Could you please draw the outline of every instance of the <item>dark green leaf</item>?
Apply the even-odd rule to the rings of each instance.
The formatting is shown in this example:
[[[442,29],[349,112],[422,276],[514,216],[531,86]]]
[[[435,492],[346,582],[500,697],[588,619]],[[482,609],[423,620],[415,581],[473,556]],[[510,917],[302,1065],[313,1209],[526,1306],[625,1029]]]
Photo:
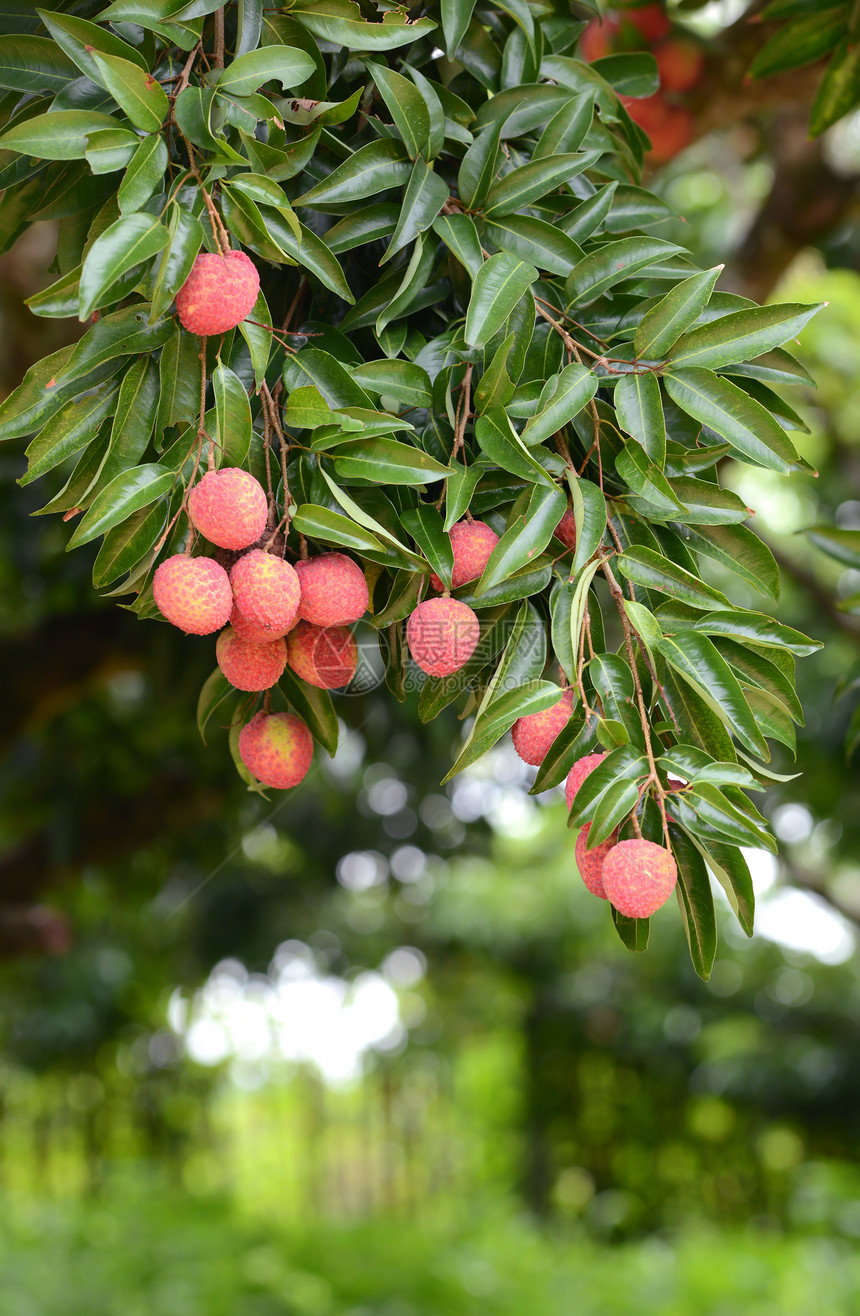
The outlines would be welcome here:
[[[168,231],[154,215],[135,213],[123,216],[108,227],[92,244],[83,263],[79,289],[79,317],[82,321],[87,319],[99,303],[104,293],[128,270],[157,254],[169,241]]]
[[[517,517],[494,548],[475,591],[479,598],[522,568],[530,564],[547,546],[566,506],[566,499],[562,491],[554,487],[539,485],[531,493],[527,510],[522,517]]]
[[[668,355],[673,371],[679,366],[699,366],[713,369],[758,357],[797,336],[808,322],[821,308],[820,304],[808,305],[784,304],[739,310],[703,325],[686,334],[674,346]]]
[[[69,110],[42,114],[18,124],[7,130],[0,138],[0,147],[27,155],[47,159],[60,160],[83,159],[89,136],[101,130],[118,128],[117,121],[110,116],[92,111]]]
[[[144,132],[157,132],[166,118],[170,107],[166,93],[148,71],[144,71],[133,61],[113,55],[93,51],[92,57],[100,75],[99,79],[132,123]]]
[[[644,315],[636,331],[634,342],[634,347],[637,357],[653,360],[662,358],[677,341],[698,319],[709,300],[715,284],[724,266],[718,266],[702,273],[694,275],[678,284]]]
[[[586,304],[592,302],[614,285],[648,266],[684,249],[677,245],[656,238],[642,237],[630,237],[608,243],[583,259],[568,278],[565,285],[566,294],[573,304]]]
[[[860,84],[860,43],[847,39],[840,43],[827,65],[810,112],[810,133],[813,137],[818,136],[855,106],[857,98],[857,89]]]
[[[278,684],[293,709],[309,728],[315,740],[322,744],[331,757],[337,750],[339,728],[338,721],[329,692],[309,685],[302,681],[287,667],[281,677]]]
[[[594,164],[599,157],[600,152],[568,153],[547,159],[535,159],[516,168],[490,187],[483,208],[486,218],[495,218],[506,215],[527,206]]]
[[[467,343],[473,346],[483,346],[502,325],[522,296],[539,276],[534,266],[504,252],[493,256],[482,265],[475,278],[466,318],[464,334]]]
[[[85,544],[124,521],[134,512],[151,504],[170,490],[176,478],[174,473],[156,464],[150,464],[136,467],[120,473],[96,498],[78,526],[68,545],[69,549]]]
[[[768,758],[767,748],[742,690],[730,668],[709,639],[693,631],[680,631],[674,635],[663,635],[658,646],[671,665],[724,720],[730,729],[751,752]]]
[[[789,472],[798,462],[797,453],[784,431],[767,410],[734,384],[703,367],[673,369],[665,381],[667,392],[681,409],[719,434],[750,463],[785,473]]]
[[[667,594],[694,608],[700,609],[731,608],[731,604],[725,595],[709,586],[692,574],[652,549],[642,546],[633,546],[625,551],[617,560],[618,570],[635,584]]]
[[[347,160],[335,168],[329,176],[294,201],[294,206],[307,206],[324,210],[352,203],[406,183],[413,168],[403,144],[390,138],[370,143],[360,148]]]
[[[701,855],[689,837],[679,827],[669,824],[672,847],[678,870],[677,894],[693,966],[698,976],[705,981],[709,980],[717,945],[717,932],[713,898],[706,868]]]

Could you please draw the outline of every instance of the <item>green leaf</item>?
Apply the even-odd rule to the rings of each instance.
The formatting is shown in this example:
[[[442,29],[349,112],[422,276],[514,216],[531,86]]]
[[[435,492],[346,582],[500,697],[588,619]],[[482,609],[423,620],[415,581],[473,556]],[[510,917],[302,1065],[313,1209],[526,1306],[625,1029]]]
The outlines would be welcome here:
[[[608,219],[618,184],[613,181],[599,189],[593,196],[587,198],[558,218],[559,227],[577,242],[582,242],[596,233]]]
[[[133,124],[144,132],[157,132],[167,117],[170,106],[166,93],[158,82],[148,72],[142,71],[136,63],[118,56],[94,51],[92,57],[100,75],[100,81]]]
[[[582,252],[578,245],[558,228],[532,216],[513,215],[495,220],[486,220],[483,225],[484,234],[498,247],[534,264],[539,268],[563,276],[567,275],[582,257]]]
[[[568,483],[570,490],[576,530],[576,544],[571,571],[572,575],[577,575],[600,547],[607,528],[607,511],[604,495],[598,486],[568,471]]]
[[[589,403],[597,391],[598,381],[586,367],[578,363],[571,363],[552,379],[548,380],[542,394],[538,409],[535,414],[526,424],[522,437],[525,444],[533,446],[553,436]]]
[[[543,760],[528,794],[534,795],[558,785],[564,781],[575,761],[594,749],[594,730],[597,720],[593,718],[584,724],[575,717],[572,717],[553,742]]]
[[[669,513],[677,512],[681,505],[671,485],[655,462],[650,459],[643,447],[634,439],[629,439],[615,457],[615,467],[617,472],[633,491],[647,500],[657,508]]]
[[[648,759],[637,747],[627,744],[612,751],[596,766],[581,785],[574,800],[569,819],[569,827],[580,827],[593,818],[597,807],[607,791],[613,790],[620,781],[632,783],[647,775],[649,770]]]
[[[857,89],[860,84],[860,44],[849,38],[841,42],[828,63],[818,88],[810,113],[810,136],[818,136],[839,119],[856,106]]]
[[[575,304],[589,304],[619,282],[652,264],[685,249],[677,245],[655,238],[641,236],[625,238],[606,244],[580,262],[565,282],[565,291],[570,301]]]
[[[299,223],[289,211],[293,223],[288,222],[286,209],[277,210],[264,204],[259,209],[266,230],[282,250],[300,265],[319,279],[321,283],[344,301],[353,304],[355,300],[347,282],[341,265],[324,240],[306,226]],[[296,235],[293,224],[299,229],[300,239]]]
[[[525,514],[515,519],[493,550],[475,591],[478,598],[488,593],[494,585],[501,584],[521,568],[531,564],[548,544],[566,506],[566,499],[562,491],[554,487],[539,485],[532,490]]]
[[[806,532],[807,538],[818,548],[832,558],[851,569],[860,570],[860,531],[845,529],[833,526],[822,525],[813,527]]]
[[[384,547],[381,540],[346,516],[325,507],[305,503],[300,505],[292,518],[292,526],[297,532],[320,542],[346,547],[360,553],[384,553]]]
[[[217,88],[219,92],[229,92],[234,95],[245,96],[256,91],[264,83],[277,81],[285,91],[297,88],[314,72],[315,62],[304,51],[284,45],[268,45],[241,55],[230,63],[217,77]],[[216,82],[215,70],[207,76],[210,83]]]
[[[401,514],[400,521],[404,528],[416,542],[436,575],[442,580],[446,588],[450,589],[453,566],[453,551],[450,537],[445,531],[441,515],[436,508],[428,504],[420,504],[417,508],[407,510]]]
[[[703,367],[673,369],[664,381],[669,397],[685,412],[720,435],[750,463],[785,473],[789,473],[798,461],[798,454],[784,431],[767,410],[734,384]]]
[[[476,134],[474,140],[465,153],[459,167],[457,182],[458,195],[463,205],[472,210],[481,209],[498,171],[500,138],[504,120],[499,119]]]
[[[94,241],[85,258],[80,278],[79,299],[79,318],[84,322],[98,305],[105,292],[128,270],[157,254],[169,241],[169,231],[151,214],[136,213],[123,216],[112,224]]]
[[[724,267],[720,265],[682,281],[673,288],[644,315],[636,331],[634,339],[634,348],[637,357],[653,360],[662,359],[669,350],[691,325],[695,324],[710,299],[715,284]]]
[[[166,319],[150,324],[148,320],[149,306],[144,303],[138,303],[105,316],[94,324],[78,342],[63,372],[61,383],[70,382],[89,374],[98,366],[115,358],[152,351],[163,345],[173,332],[173,323]]]
[[[86,110],[69,110],[42,114],[15,125],[0,136],[0,148],[39,158],[59,160],[84,159],[89,136],[101,130],[118,128],[117,121],[108,115]]]
[[[28,469],[18,482],[24,487],[88,444],[96,435],[101,422],[110,414],[116,394],[116,386],[110,383],[96,392],[69,402],[51,418],[27,449]]]
[[[350,371],[329,353],[317,348],[306,348],[287,359],[283,369],[283,383],[288,392],[309,383],[314,384],[331,408],[335,409],[345,407],[361,407],[372,409],[372,400],[354,379]]]
[[[434,220],[432,228],[458,260],[467,270],[474,279],[482,268],[484,261],[477,229],[473,220],[468,215],[457,214],[455,215],[441,215]]]
[[[717,932],[713,898],[706,868],[698,849],[687,835],[679,828],[670,823],[670,835],[678,872],[676,891],[693,966],[698,976],[705,981],[709,980],[717,945]]]
[[[87,543],[124,521],[133,513],[151,504],[171,490],[176,477],[174,473],[155,463],[136,467],[121,473],[95,498],[90,508],[78,526],[67,546],[71,549]]]
[[[619,426],[632,436],[657,467],[662,467],[665,461],[666,443],[666,429],[659,384],[654,374],[625,374],[617,383],[613,396]]]
[[[670,481],[671,488],[684,507],[684,512],[677,511],[673,514],[678,521],[692,523],[696,525],[732,525],[746,520],[750,514],[750,510],[739,496],[710,481],[702,481],[678,476]]]
[[[490,187],[483,208],[486,218],[492,218],[507,215],[531,204],[573,177],[596,163],[601,153],[596,152],[568,153],[548,159],[535,159],[514,169]]]
[[[590,849],[608,839],[619,825],[631,814],[639,799],[639,790],[633,781],[619,780],[612,783],[604,793],[594,811],[589,830],[588,847]]]
[[[287,667],[279,680],[278,684],[292,708],[309,728],[315,740],[322,744],[331,757],[337,750],[339,730],[338,721],[329,692],[309,685],[300,679]]]
[[[211,375],[215,403],[217,423],[217,440],[221,465],[231,467],[243,465],[250,448],[252,429],[250,405],[245,387],[235,373],[219,361]]]
[[[231,696],[235,696],[236,692],[235,687],[231,686],[217,666],[204,683],[199,696],[196,713],[197,728],[204,744],[206,743],[205,730],[207,724],[215,710]]]
[[[677,366],[699,366],[714,369],[759,356],[796,337],[813,316],[821,309],[821,304],[807,305],[786,304],[774,306],[764,306],[736,311],[694,329],[678,341],[667,356],[674,371]]]
[[[151,135],[140,141],[126,169],[117,197],[121,215],[130,214],[140,209],[159,187],[168,165],[168,152],[163,136]]]
[[[446,481],[445,492],[445,507],[446,511],[444,527],[448,532],[454,524],[461,519],[470,505],[475,488],[482,474],[481,468],[475,466],[467,467],[452,458],[451,473]]]
[[[361,147],[322,181],[294,201],[293,206],[307,206],[323,210],[340,207],[368,197],[374,197],[386,190],[406,183],[413,169],[407,151],[402,143],[393,139],[382,139]]]
[[[159,401],[159,370],[152,356],[144,356],[133,362],[123,377],[118,394],[108,450],[98,472],[99,483],[105,485],[121,472],[136,465],[146,449],[155,424]]]
[[[673,667],[722,718],[733,733],[751,752],[768,758],[767,748],[740,685],[728,665],[708,638],[693,631],[680,631],[674,635],[664,635],[659,642],[658,647]]]
[[[350,370],[352,377],[365,390],[389,397],[410,408],[429,408],[432,401],[431,383],[426,371],[409,361],[382,359],[364,363]]]
[[[709,612],[700,617],[694,617],[684,625],[711,635],[718,635],[743,643],[750,642],[770,648],[785,649],[799,657],[809,656],[823,645],[820,641],[814,640],[764,614],[751,611],[731,610]]]
[[[718,761],[736,761],[737,755],[733,742],[723,722],[710,705],[684,680],[678,677],[659,654],[658,675],[661,685],[661,700],[677,733],[688,743],[697,745]]]
[[[364,21],[359,5],[352,0],[312,0],[293,10],[292,15],[298,23],[307,28],[316,36],[350,50],[367,51],[382,51],[394,49],[413,42],[435,30],[437,25],[427,17],[411,18],[405,6],[383,11],[381,23]]]
[[[474,409],[479,415],[496,408],[503,408],[510,399],[515,390],[507,371],[507,362],[515,341],[516,333],[511,333],[497,347],[487,365],[474,392],[473,399]],[[485,357],[487,361],[493,342],[488,345]]]
[[[445,41],[445,48],[449,59],[453,58],[468,28],[475,6],[475,0],[441,0],[441,18]]]
[[[170,216],[168,226],[168,241],[164,249],[155,274],[153,289],[152,314],[156,319],[163,314],[187,279],[204,239],[204,228],[197,217],[177,204],[173,204],[170,209]],[[257,319],[256,306],[252,314]]]
[[[695,552],[716,561],[775,602],[779,597],[780,573],[772,552],[755,533],[746,526],[736,525],[713,525],[685,528],[681,535]]]
[[[409,79],[383,65],[368,62],[367,66],[392,117],[394,124],[412,159],[422,156],[429,159],[430,149],[430,121],[428,109],[421,94]]]
[[[66,13],[61,13],[48,9],[38,9],[37,13],[42,22],[60,48],[88,78],[101,86],[101,74],[94,57],[96,53],[111,55],[131,61],[139,66],[143,72],[148,71],[145,57],[141,52],[104,27]]]
[[[448,475],[448,468],[418,448],[390,439],[380,437],[347,442],[339,445],[333,457],[334,468],[337,475],[345,479],[361,478],[380,484],[403,484],[412,485],[433,482]]]
[[[776,697],[788,710],[794,720],[803,725],[803,710],[794,687],[793,678],[759,651],[731,640],[716,638],[714,642],[719,652],[727,660],[743,687],[757,687]],[[770,652],[776,658],[782,657],[781,653]]]
[[[591,127],[594,111],[594,98],[592,94],[572,95],[551,118],[544,129],[532,154],[533,160],[577,151]]]
[[[646,918],[635,919],[626,917],[610,905],[610,912],[613,924],[618,935],[624,946],[633,953],[643,953],[648,947],[650,928],[650,919]]]
[[[489,460],[503,469],[534,484],[552,484],[550,476],[533,456],[517,434],[504,411],[498,406],[478,418],[475,424],[475,436],[482,451]]]
[[[419,234],[430,228],[449,196],[448,186],[425,160],[418,158],[415,163],[404,193],[403,203],[391,241],[380,263],[387,261],[416,238]]]
[[[157,503],[152,506],[139,509],[126,520],[107,532],[97,554],[93,568],[93,584],[95,588],[102,589],[131,570],[147,556],[163,532],[167,517],[166,507]]]
[[[27,34],[11,35],[6,31],[0,50],[0,87],[19,91],[46,94],[60,92],[78,73],[75,65],[50,39]]]
[[[616,559],[618,570],[635,584],[667,594],[691,607],[706,610],[717,608],[731,609],[731,605],[726,596],[651,548],[643,546],[632,546]]]
[[[476,274],[467,313],[464,334],[467,343],[473,346],[483,346],[501,326],[523,295],[539,277],[536,267],[504,252],[490,257]]]
[[[84,156],[93,174],[98,175],[115,172],[126,167],[131,160],[139,140],[133,131],[122,128],[116,128],[108,130],[99,130],[89,135]]]

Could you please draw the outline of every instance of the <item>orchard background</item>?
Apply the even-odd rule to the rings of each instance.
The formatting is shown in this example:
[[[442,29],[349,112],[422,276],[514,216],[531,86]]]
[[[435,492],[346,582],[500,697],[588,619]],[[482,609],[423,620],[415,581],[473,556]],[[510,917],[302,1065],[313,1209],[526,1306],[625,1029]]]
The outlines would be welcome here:
[[[857,351],[855,21],[851,5],[631,5],[598,15],[586,5],[435,5],[403,12],[333,0],[283,7],[119,0],[118,4],[0,5],[3,377],[3,665],[6,699],[0,946],[3,952],[2,1243],[13,1311],[135,1310],[301,1312],[564,1311],[574,1287],[583,1310],[773,1311],[854,1310],[860,1189],[856,1168],[857,699],[860,536],[854,384]],[[341,695],[307,681],[292,646],[270,706],[302,718],[315,738],[313,765],[295,791],[257,793],[236,741],[264,695],[234,692],[214,660],[214,643],[158,621],[152,573],[171,556],[228,570],[247,548],[296,567],[339,552],[362,568],[369,604],[354,626],[356,681]],[[645,836],[678,860],[678,893],[647,923],[611,916],[578,879],[560,786],[574,760],[607,753],[572,818],[603,838]],[[409,657],[406,621],[421,600],[449,598],[452,525],[488,525],[493,553],[451,595],[482,627],[470,665],[427,679]],[[262,293],[238,328],[200,339],[176,300],[199,252],[247,252]],[[222,548],[189,523],[186,493],[208,466],[253,474],[266,506],[257,541]],[[522,763],[507,732],[518,717],[555,706],[565,684],[571,713],[540,768]]]

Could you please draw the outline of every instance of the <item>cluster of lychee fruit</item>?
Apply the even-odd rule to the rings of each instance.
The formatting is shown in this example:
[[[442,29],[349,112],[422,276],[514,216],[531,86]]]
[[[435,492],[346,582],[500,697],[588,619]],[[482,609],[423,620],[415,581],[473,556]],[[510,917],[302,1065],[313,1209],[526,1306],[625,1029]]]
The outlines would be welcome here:
[[[580,39],[580,52],[583,59],[592,62],[614,53],[651,48],[656,59],[660,80],[660,89],[648,98],[620,97],[631,117],[648,135],[652,143],[649,157],[654,164],[666,163],[688,145],[694,136],[694,119],[681,97],[700,81],[704,66],[703,49],[688,35],[673,35],[671,21],[661,5],[650,3],[642,5],[621,0],[614,11],[589,22]]]

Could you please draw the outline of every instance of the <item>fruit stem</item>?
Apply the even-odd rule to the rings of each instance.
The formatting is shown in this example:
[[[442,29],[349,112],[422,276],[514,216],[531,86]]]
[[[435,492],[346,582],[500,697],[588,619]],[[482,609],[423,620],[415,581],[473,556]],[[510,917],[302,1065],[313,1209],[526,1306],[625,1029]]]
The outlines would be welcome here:
[[[197,434],[201,447],[206,438],[209,442],[207,458],[207,468],[210,472],[215,469],[215,440],[207,435],[205,428],[206,394],[207,381],[206,358],[207,339],[201,335],[200,340],[199,358],[201,365],[200,403],[199,420]]]
[[[223,68],[225,59],[225,42],[224,11],[222,6],[215,11],[214,16],[215,50],[214,48],[213,63],[215,68]]]

